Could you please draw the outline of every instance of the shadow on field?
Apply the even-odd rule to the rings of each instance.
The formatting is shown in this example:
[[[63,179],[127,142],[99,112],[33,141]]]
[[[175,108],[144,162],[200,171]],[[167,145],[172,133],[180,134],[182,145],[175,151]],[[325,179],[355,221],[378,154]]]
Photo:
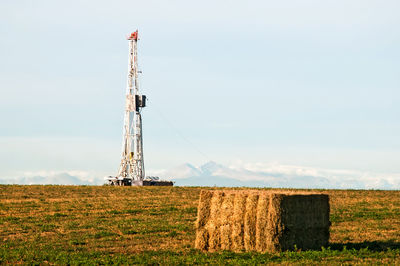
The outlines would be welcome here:
[[[348,242],[350,243],[330,243],[329,247],[333,250],[342,250],[345,248],[349,250],[352,249],[358,250],[368,248],[368,250],[375,251],[385,251],[388,249],[400,249],[400,242],[390,241],[367,241],[363,242],[355,243]]]

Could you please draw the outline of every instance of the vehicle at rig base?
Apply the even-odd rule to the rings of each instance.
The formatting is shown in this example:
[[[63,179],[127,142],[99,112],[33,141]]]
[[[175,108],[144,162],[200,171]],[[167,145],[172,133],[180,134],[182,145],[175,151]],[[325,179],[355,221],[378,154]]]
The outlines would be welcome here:
[[[173,186],[175,182],[166,180],[160,180],[160,178],[155,176],[147,176],[145,179],[141,180],[134,180],[130,178],[122,177],[106,176],[104,185],[117,186]]]

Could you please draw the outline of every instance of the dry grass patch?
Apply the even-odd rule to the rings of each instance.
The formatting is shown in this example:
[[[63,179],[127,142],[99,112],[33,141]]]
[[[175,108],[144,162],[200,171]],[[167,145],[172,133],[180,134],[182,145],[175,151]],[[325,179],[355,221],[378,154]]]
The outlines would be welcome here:
[[[330,251],[290,253],[278,253],[278,255],[237,253],[216,253],[205,255],[194,250],[195,232],[195,223],[198,203],[201,187],[152,187],[144,188],[122,187],[54,186],[28,186],[0,185],[0,263],[13,264],[24,262],[42,264],[46,261],[52,264],[91,264],[134,263],[143,264],[154,263],[175,264],[180,262],[191,264],[198,263],[221,264],[228,262],[242,264],[255,258],[258,263],[302,262],[307,263],[317,260],[340,263],[362,261],[368,257],[370,261],[378,263],[387,257],[390,263],[400,259],[396,252],[400,251],[400,191],[320,190],[310,192],[329,194],[331,207]],[[245,209],[247,201],[234,202],[234,214],[242,203]],[[227,200],[222,205],[226,212],[232,202]],[[240,229],[238,234],[232,235],[232,239],[237,238],[242,239]],[[104,231],[113,233],[111,235],[96,234]],[[252,238],[249,234],[248,243],[252,243]],[[246,220],[247,225],[254,223],[250,220]],[[342,251],[346,245],[349,251]],[[210,189],[218,191],[223,190],[219,188]],[[256,238],[255,246],[260,245]],[[368,247],[369,252],[361,250]],[[239,239],[232,243],[241,243]],[[262,229],[255,234],[262,234]],[[222,242],[227,243],[226,237]]]

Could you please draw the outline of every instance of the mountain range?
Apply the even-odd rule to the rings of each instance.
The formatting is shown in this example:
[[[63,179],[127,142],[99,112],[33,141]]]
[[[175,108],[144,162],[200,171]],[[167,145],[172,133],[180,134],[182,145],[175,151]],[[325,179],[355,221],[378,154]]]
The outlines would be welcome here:
[[[304,188],[337,189],[400,189],[400,174],[383,174],[360,171],[326,169],[269,163],[244,164],[238,163],[227,166],[211,161],[197,167],[189,163],[186,163],[170,169],[158,171],[148,171],[150,174],[159,176],[162,179],[174,181],[176,186],[208,186],[231,187],[261,187],[284,188]],[[70,185],[100,185],[104,183],[104,178],[97,173],[93,173],[82,171],[72,171],[50,172],[43,171],[36,173],[23,173],[19,176],[12,178],[5,179],[0,178],[0,184],[47,184]]]
[[[198,167],[192,165],[187,163],[166,171],[159,174],[162,178],[175,181],[175,184],[181,186],[214,186],[235,187],[239,186],[252,187],[294,188],[303,188],[368,189],[400,189],[400,174],[376,174],[358,171],[340,170],[321,169],[308,167],[293,166],[277,164],[260,164],[244,166],[225,166],[212,161]]]

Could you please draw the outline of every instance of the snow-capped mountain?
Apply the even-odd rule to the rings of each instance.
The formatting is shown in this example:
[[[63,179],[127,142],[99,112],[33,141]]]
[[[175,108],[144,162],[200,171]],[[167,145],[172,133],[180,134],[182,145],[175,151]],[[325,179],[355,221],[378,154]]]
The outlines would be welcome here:
[[[202,175],[202,171],[194,166],[188,163],[186,163],[171,169],[169,169],[165,171],[160,171],[160,175],[164,177],[168,177],[173,176],[173,179],[182,179],[190,177],[198,176]]]
[[[164,172],[159,173],[160,177],[175,181],[175,185],[186,186],[221,186],[232,187],[236,186],[259,187],[292,188],[326,188],[349,189],[400,189],[400,174],[374,174],[357,171],[340,170],[320,169],[316,168],[276,164],[234,165],[229,167],[212,161],[198,167],[187,163]]]

